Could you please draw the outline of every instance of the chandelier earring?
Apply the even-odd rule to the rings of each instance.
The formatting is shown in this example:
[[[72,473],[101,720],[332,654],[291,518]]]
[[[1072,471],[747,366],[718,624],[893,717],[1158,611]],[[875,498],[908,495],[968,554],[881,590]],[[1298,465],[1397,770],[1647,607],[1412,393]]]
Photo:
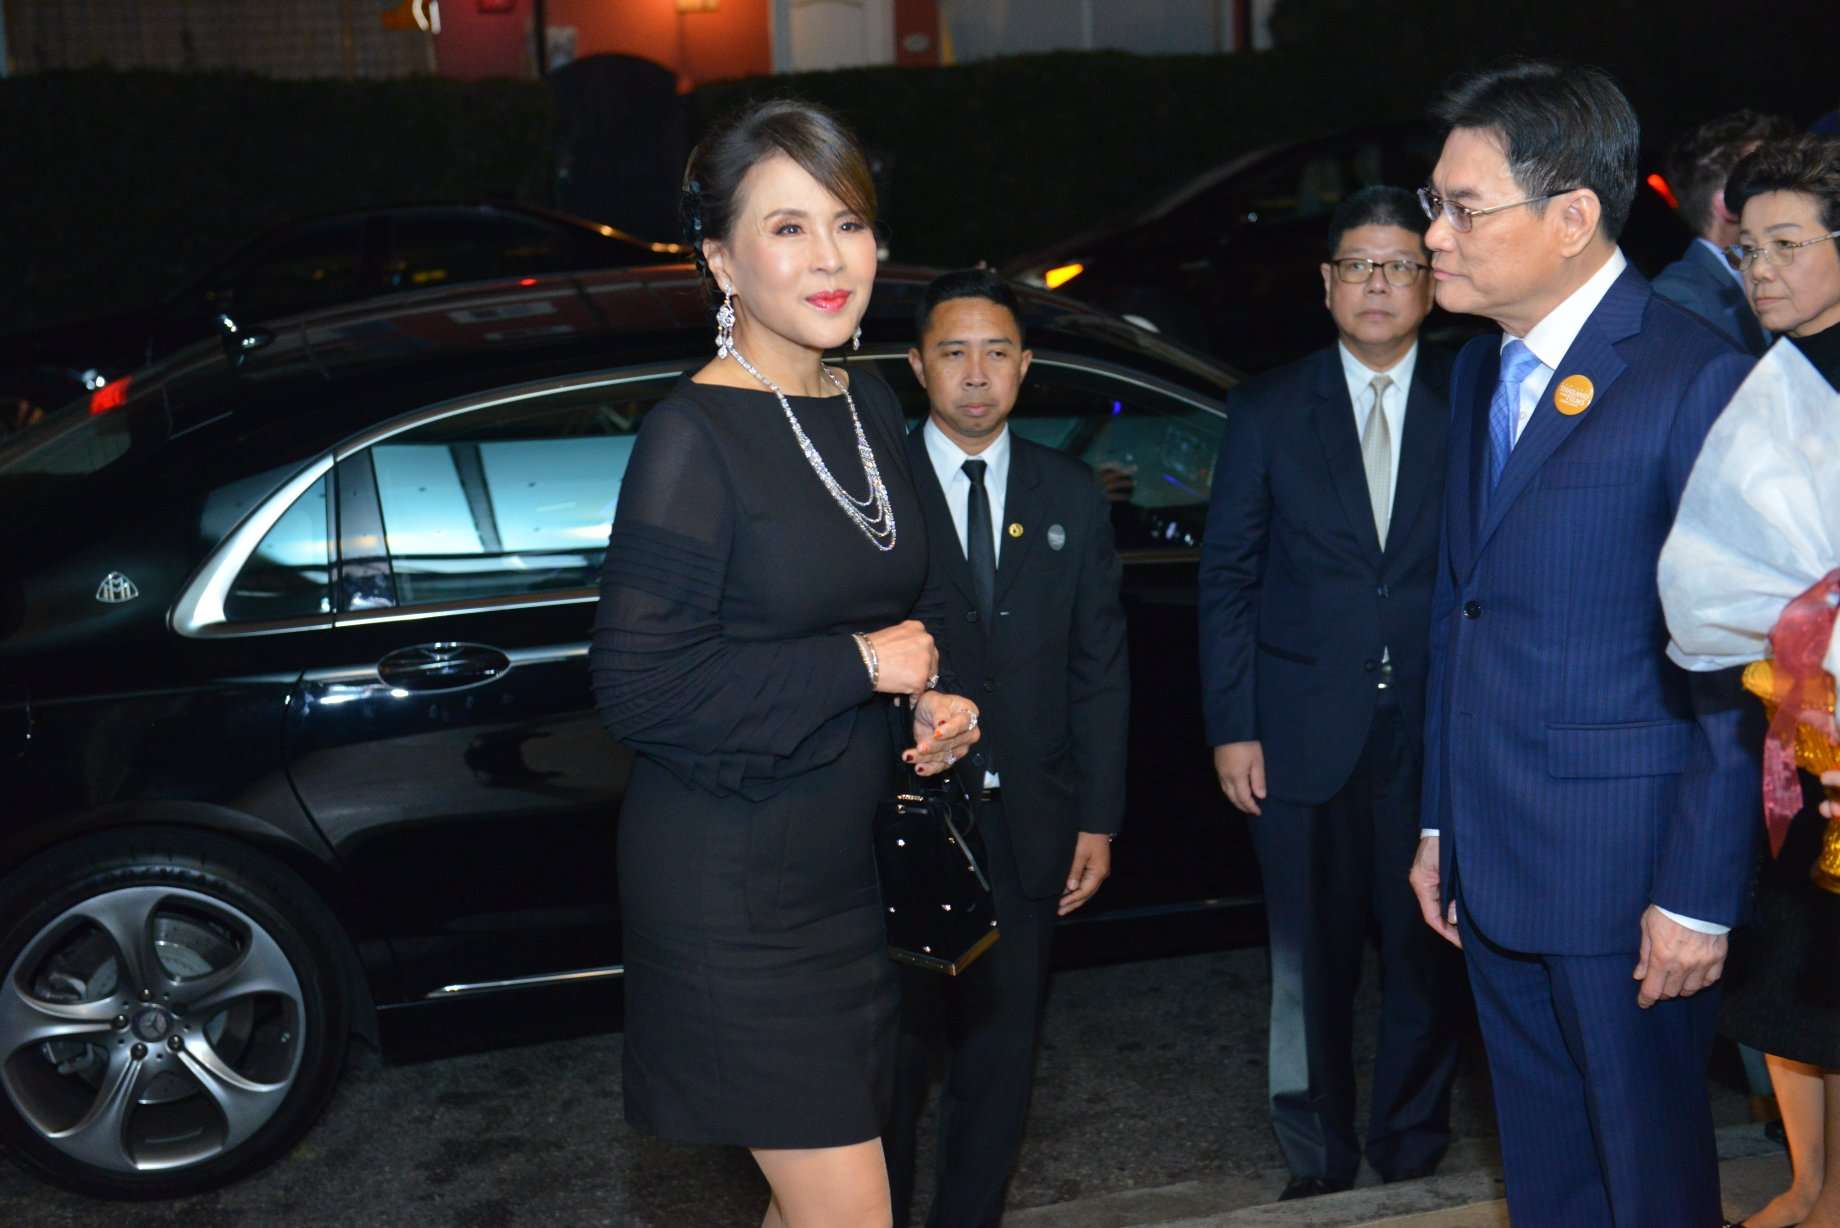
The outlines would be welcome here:
[[[733,332],[736,316],[732,305],[733,295],[732,290],[724,288],[724,301],[716,313],[716,346],[718,358],[726,358],[733,347]]]
[[[860,325],[855,330],[852,338],[851,347],[853,351],[860,351],[862,336]]]

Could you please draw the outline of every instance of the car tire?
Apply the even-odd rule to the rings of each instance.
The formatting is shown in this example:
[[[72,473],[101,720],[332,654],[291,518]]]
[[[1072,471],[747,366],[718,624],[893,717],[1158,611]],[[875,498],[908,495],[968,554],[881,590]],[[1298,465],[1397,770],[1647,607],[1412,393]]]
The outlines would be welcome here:
[[[36,859],[0,882],[0,1130],[18,1159],[58,1184],[87,1195],[127,1199],[176,1197],[219,1186],[281,1157],[320,1117],[341,1072],[350,1032],[351,999],[344,973],[346,938],[329,910],[299,877],[272,859],[232,841],[199,833],[159,830],[89,837]]]

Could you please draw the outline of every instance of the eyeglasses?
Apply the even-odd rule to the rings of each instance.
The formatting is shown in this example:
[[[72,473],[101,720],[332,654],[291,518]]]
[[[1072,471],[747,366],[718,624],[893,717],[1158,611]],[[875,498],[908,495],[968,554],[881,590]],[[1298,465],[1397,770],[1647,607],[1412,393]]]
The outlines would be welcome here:
[[[1329,261],[1335,268],[1339,282],[1353,284],[1364,284],[1370,281],[1376,269],[1383,270],[1386,283],[1393,287],[1402,288],[1414,284],[1428,265],[1407,259],[1397,259],[1381,262],[1363,258],[1342,258]]]
[[[1441,216],[1458,232],[1470,232],[1474,219],[1521,206],[1540,202],[1579,189],[1575,187],[1555,191],[1513,202],[1482,208],[1471,208],[1448,200],[1421,186],[1416,193],[1425,215],[1435,223]]]
[[[1736,245],[1723,249],[1725,257],[1732,268],[1740,271],[1747,270],[1762,256],[1766,257],[1768,263],[1776,267],[1786,267],[1793,262],[1795,250],[1840,237],[1840,229],[1802,241],[1770,240],[1759,246]]]

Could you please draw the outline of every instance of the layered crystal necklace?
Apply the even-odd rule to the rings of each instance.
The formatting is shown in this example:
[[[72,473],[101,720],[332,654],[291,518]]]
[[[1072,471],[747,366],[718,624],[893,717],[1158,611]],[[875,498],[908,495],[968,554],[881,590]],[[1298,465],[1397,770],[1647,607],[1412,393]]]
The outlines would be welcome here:
[[[845,399],[851,418],[858,452],[869,487],[868,497],[859,501],[843,489],[832,474],[820,453],[804,431],[782,388],[760,371],[730,344],[727,353],[746,371],[775,395],[799,446],[812,469],[838,505],[876,548],[884,552],[892,550],[896,543],[896,525],[892,505],[873,452],[866,438],[856,407],[848,389],[827,366],[820,364],[820,370]],[[874,508],[873,514],[865,514],[867,508]]]

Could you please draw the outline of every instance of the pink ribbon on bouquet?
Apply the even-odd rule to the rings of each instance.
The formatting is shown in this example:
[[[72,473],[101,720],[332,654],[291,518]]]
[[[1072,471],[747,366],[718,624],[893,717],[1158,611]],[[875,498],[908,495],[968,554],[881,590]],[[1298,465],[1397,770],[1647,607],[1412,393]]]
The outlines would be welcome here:
[[[1769,635],[1776,707],[1766,737],[1763,759],[1764,814],[1772,857],[1778,856],[1793,818],[1805,802],[1797,770],[1796,747],[1798,725],[1806,724],[1830,740],[1833,732],[1834,686],[1823,665],[1840,601],[1840,569],[1835,569],[1787,604]]]

